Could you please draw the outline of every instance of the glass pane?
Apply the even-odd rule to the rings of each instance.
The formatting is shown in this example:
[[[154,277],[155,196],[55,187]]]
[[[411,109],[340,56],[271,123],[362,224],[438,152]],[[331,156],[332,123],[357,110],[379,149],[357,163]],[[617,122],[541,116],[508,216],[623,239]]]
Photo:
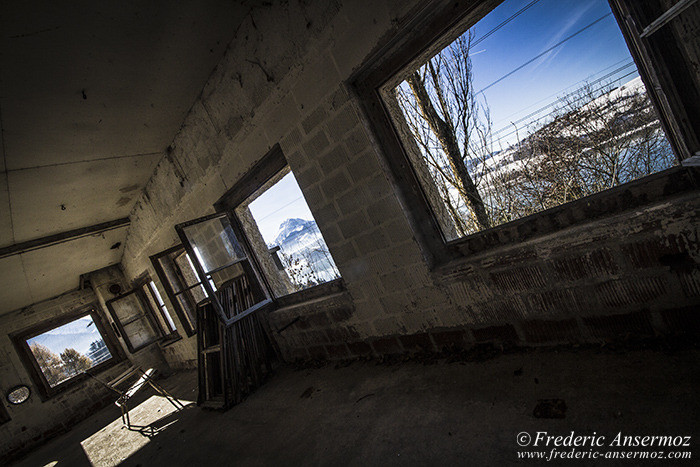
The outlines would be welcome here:
[[[79,374],[88,369],[109,359],[111,355],[91,316],[87,315],[43,333],[26,341],[40,368],[49,385],[53,387]]]
[[[203,221],[183,228],[183,231],[205,272],[210,272],[240,260],[245,259],[245,255],[233,232],[228,218],[224,216]]]
[[[151,324],[145,316],[144,316],[123,326],[124,332],[128,337],[129,341],[134,349],[138,349],[154,341],[156,337],[153,333]]]
[[[146,312],[137,294],[138,288],[134,292],[108,303],[114,313],[115,319],[120,323],[124,330],[124,338],[128,340],[133,349],[137,349],[146,344],[154,341],[158,338],[159,332],[153,325],[146,315]]]
[[[384,94],[388,107],[392,108],[397,129],[405,141],[404,145],[448,241],[547,209],[676,165],[676,160],[607,1],[543,0],[511,0],[505,1],[425,63],[401,76],[406,80]]]
[[[292,172],[288,172],[273,184],[252,196],[236,210],[244,226],[260,256],[266,259],[268,274],[275,275],[286,284],[288,292],[294,292],[338,278],[340,274],[337,268]],[[254,241],[261,236],[262,241]]]

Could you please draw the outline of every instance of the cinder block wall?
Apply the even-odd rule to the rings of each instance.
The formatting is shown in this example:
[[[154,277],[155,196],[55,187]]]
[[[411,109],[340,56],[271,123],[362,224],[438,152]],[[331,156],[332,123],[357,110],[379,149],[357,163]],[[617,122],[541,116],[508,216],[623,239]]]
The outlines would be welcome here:
[[[87,274],[92,287],[67,293],[51,299],[11,312],[0,317],[0,328],[3,332],[0,342],[0,388],[6,408],[11,419],[0,426],[0,463],[16,456],[52,437],[70,429],[76,423],[92,414],[98,409],[116,401],[114,393],[93,379],[86,379],[47,399],[42,401],[37,389],[9,336],[40,324],[92,306],[103,319],[105,325],[111,321],[105,302],[116,296],[108,291],[109,286],[116,283],[122,286],[122,290],[128,290],[128,285],[118,264]],[[97,374],[102,381],[108,381],[120,374],[131,364],[146,368],[155,368],[162,374],[170,371],[157,344],[150,345],[134,353],[129,353],[123,339],[119,337],[117,342],[126,358],[116,365]],[[9,389],[20,384],[27,384],[32,391],[29,401],[17,406],[9,405],[4,399]],[[116,409],[115,418],[119,415]]]
[[[9,336],[9,335],[45,321],[64,315],[93,304],[97,305],[98,313],[104,313],[99,308],[97,297],[91,289],[85,289],[68,293],[4,315],[0,319],[0,327],[3,331],[0,341],[0,390],[3,396],[3,402],[12,420],[0,425],[0,462],[28,449],[32,446],[71,428],[74,424],[115,400],[113,393],[96,381],[89,379],[66,390],[45,401],[42,401]],[[9,405],[4,399],[9,389],[20,384],[27,384],[33,390],[28,402],[15,406]],[[100,376],[106,380],[113,378],[125,369],[129,360],[125,361],[107,370]]]
[[[628,211],[509,246],[476,253],[447,270],[430,272],[382,160],[383,156],[346,84],[352,73],[393,36],[417,2],[314,1],[306,4],[270,5],[253,9],[197,100],[131,214],[132,222],[122,262],[128,279],[152,270],[148,257],[178,243],[173,225],[214,212],[211,205],[278,142],[283,150],[345,282],[348,291],[272,312],[269,322],[286,358],[342,358],[367,354],[384,354],[494,341],[509,341],[534,345],[608,340],[631,335],[647,336],[699,329],[696,308],[700,298],[697,191],[654,203],[643,203]],[[191,366],[195,358],[194,337],[172,345],[165,355],[172,366]],[[298,317],[295,324],[277,332]]]

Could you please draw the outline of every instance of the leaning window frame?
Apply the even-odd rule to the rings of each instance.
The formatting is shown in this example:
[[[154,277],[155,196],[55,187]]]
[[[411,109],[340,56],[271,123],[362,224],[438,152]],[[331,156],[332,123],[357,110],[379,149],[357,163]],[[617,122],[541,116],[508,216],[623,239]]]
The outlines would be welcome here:
[[[257,252],[251,243],[239,217],[236,212],[236,208],[243,203],[262,186],[282,171],[288,168],[289,164],[280,146],[276,144],[230,189],[214,204],[215,211],[228,213],[234,233],[249,253],[250,258],[259,274],[264,287],[274,303],[280,307],[301,303],[306,301],[344,291],[346,287],[342,277],[301,290],[284,295],[276,296],[268,280],[265,270],[260,263]]]
[[[101,337],[105,343],[111,355],[111,358],[89,369],[90,374],[98,374],[122,362],[126,357],[112,329],[97,310],[97,304],[92,304],[73,311],[70,313],[46,320],[23,330],[11,334],[10,337],[25,368],[36,388],[41,400],[45,401],[73,387],[90,377],[85,373],[77,375],[56,385],[51,387],[27,343],[27,340],[68,323],[86,315],[90,315]]]
[[[392,115],[382,94],[389,85],[395,83],[402,72],[427,59],[450,43],[500,4],[502,0],[473,1],[446,0],[435,3],[421,4],[399,24],[399,32],[385,45],[377,50],[367,62],[348,79],[348,87],[354,93],[383,156],[381,163],[395,190],[404,211],[411,225],[424,257],[431,270],[448,273],[450,264],[489,250],[518,243],[558,231],[571,226],[584,224],[606,216],[653,203],[697,188],[698,169],[679,165],[552,208],[450,241],[446,240],[430,201],[408,156],[402,140],[392,120]],[[645,62],[635,48],[630,45],[630,31],[621,24],[616,5],[620,0],[611,0],[611,7],[642,79],[650,94],[665,131],[672,127],[666,118],[670,110],[659,111],[658,85],[650,78],[648,70],[654,66]],[[680,161],[690,154],[680,152],[677,144],[672,144],[674,152]],[[674,140],[678,139],[678,133],[674,133]]]

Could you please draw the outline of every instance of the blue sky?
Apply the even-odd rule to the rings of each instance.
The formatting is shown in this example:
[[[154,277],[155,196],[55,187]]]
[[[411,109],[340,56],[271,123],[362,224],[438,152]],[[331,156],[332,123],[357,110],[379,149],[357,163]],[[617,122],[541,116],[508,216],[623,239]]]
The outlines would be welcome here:
[[[617,71],[607,81],[618,79],[623,83],[634,79],[637,75],[632,59],[606,0],[539,0],[514,19],[472,48],[473,79],[474,89],[478,91],[488,86],[569,36],[604,16],[604,18],[546,54],[490,87],[483,92],[491,112],[494,132],[504,128],[513,128],[510,123],[578,88],[586,80],[591,81],[626,65],[624,69]],[[528,4],[532,0],[509,1],[502,4],[473,26],[474,40],[478,40]]]
[[[274,185],[250,204],[249,208],[266,243],[270,244],[274,242],[280,225],[288,218],[299,218],[307,220],[314,220],[293,174],[290,172]]]
[[[85,354],[89,349],[90,344],[95,341],[102,339],[91,317],[87,316],[73,321],[37,336],[27,341],[29,345],[35,343],[43,345],[47,347],[56,354],[59,354],[67,348],[73,348],[79,352]]]

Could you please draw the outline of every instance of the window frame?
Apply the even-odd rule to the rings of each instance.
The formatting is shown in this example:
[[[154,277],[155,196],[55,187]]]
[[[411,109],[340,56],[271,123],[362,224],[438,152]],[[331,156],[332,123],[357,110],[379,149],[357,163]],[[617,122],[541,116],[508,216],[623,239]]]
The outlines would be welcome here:
[[[401,25],[401,30],[364,65],[349,78],[348,87],[355,96],[382,153],[381,163],[394,188],[419,244],[425,260],[432,272],[449,273],[451,264],[467,259],[475,254],[560,231],[571,226],[584,224],[606,216],[649,204],[696,188],[700,170],[679,165],[555,207],[453,240],[446,241],[432,205],[409,158],[400,135],[392,120],[391,112],[382,95],[383,89],[409,67],[431,57],[500,4],[503,0],[469,1],[466,5],[458,0],[444,0],[439,5],[427,4],[418,6]],[[655,95],[655,89],[647,71],[649,67],[629,43],[628,32],[621,25],[619,16],[611,5],[620,29],[641,77],[650,94]],[[663,112],[659,111],[658,97],[652,98],[665,131],[669,126]],[[672,145],[676,157],[680,160],[678,148]]]
[[[150,294],[152,301],[148,299],[149,305],[155,304],[158,310],[152,310],[155,316],[156,320],[160,326],[162,333],[161,345],[164,345],[180,339],[181,338],[173,320],[171,329],[171,325],[172,317],[165,301],[159,291],[155,282],[150,276],[146,276],[141,286],[142,289],[147,291],[146,294]],[[161,320],[165,324],[166,328],[161,324]],[[157,319],[159,314],[161,319]],[[159,296],[161,300],[159,302]]]
[[[125,355],[114,332],[103,319],[102,315],[97,310],[97,304],[91,304],[63,315],[48,319],[17,332],[11,334],[10,337],[21,360],[33,383],[37,388],[41,400],[45,401],[75,386],[90,377],[85,374],[79,374],[51,388],[27,342],[27,340],[87,315],[91,316],[96,327],[111,354],[111,358],[89,369],[90,374],[101,373],[125,360]]]
[[[334,294],[346,290],[345,284],[342,277],[313,286],[302,290],[279,296],[275,295],[258,257],[258,252],[254,249],[236,212],[236,208],[274,177],[290,166],[279,144],[275,144],[259,161],[214,204],[215,211],[228,213],[234,233],[243,245],[260,276],[268,295],[274,303],[281,307],[305,302],[317,298]]]
[[[194,311],[194,316],[190,317],[187,312],[181,306],[177,296],[185,294],[195,287],[200,286],[204,287],[195,268],[194,272],[200,282],[188,287],[177,263],[173,260],[174,267],[176,268],[176,273],[182,282],[182,289],[176,293],[161,263],[161,259],[167,257],[179,251],[183,254],[189,254],[183,244],[178,244],[150,257],[151,262],[159,279],[187,337],[192,337],[197,333],[196,312],[197,303],[192,303]],[[187,300],[195,300],[188,295],[185,295]]]
[[[134,287],[105,302],[113,322],[122,338],[129,352],[133,354],[155,343],[163,340],[166,336],[162,327],[158,321],[146,295],[143,288],[147,283],[143,280],[139,280]],[[126,324],[122,323],[113,305],[114,302],[125,298],[135,293],[136,298],[141,305],[146,319],[154,330],[156,338],[137,347],[133,346],[131,340],[125,330]]]

